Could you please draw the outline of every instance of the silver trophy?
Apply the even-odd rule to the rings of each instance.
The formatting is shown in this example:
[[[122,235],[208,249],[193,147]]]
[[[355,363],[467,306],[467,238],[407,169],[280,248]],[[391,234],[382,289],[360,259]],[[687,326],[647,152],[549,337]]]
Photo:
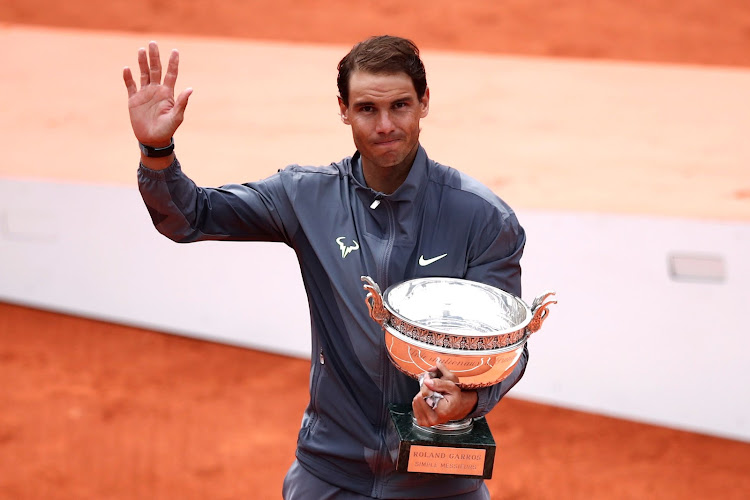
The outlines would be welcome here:
[[[531,306],[512,294],[491,286],[463,279],[438,277],[412,279],[390,286],[383,294],[377,283],[368,276],[362,276],[370,317],[381,325],[385,336],[385,346],[391,361],[400,371],[421,382],[421,378],[440,361],[459,378],[458,386],[465,389],[474,389],[497,384],[509,376],[517,364],[529,336],[540,329],[548,314],[554,292],[545,292],[536,297]],[[403,471],[491,478],[494,457],[494,440],[484,419],[468,419],[426,428],[418,425],[411,415],[410,406],[391,405],[391,416],[400,440],[396,469]]]

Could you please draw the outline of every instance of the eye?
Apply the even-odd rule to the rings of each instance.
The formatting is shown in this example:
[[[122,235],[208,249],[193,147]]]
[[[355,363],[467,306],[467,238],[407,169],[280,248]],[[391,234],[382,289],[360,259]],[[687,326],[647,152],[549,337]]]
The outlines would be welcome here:
[[[363,112],[368,113],[373,111],[374,109],[374,107],[370,105],[364,105],[359,108],[361,112]]]

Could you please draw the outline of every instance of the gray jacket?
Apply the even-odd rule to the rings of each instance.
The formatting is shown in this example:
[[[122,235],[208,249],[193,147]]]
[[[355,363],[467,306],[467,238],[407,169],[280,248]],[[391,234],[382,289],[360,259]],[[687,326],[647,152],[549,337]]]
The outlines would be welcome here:
[[[153,171],[141,166],[138,173],[139,188],[157,230],[178,243],[205,240],[282,241],[296,251],[309,303],[312,338],[310,398],[298,437],[297,459],[303,467],[327,482],[374,498],[424,498],[453,495],[478,489],[481,480],[394,472],[394,446],[387,409],[389,403],[409,403],[418,391],[418,383],[399,372],[387,358],[381,327],[369,317],[360,276],[369,275],[385,290],[389,285],[411,278],[437,276],[464,278],[492,285],[521,296],[520,261],[526,237],[512,210],[486,187],[466,175],[430,160],[421,146],[405,183],[389,196],[366,187],[358,154],[326,167],[291,166],[262,181],[213,189],[199,188],[183,174],[177,161],[164,171]],[[526,348],[512,376],[492,387],[480,389],[474,417],[486,414],[522,376],[529,356]]]

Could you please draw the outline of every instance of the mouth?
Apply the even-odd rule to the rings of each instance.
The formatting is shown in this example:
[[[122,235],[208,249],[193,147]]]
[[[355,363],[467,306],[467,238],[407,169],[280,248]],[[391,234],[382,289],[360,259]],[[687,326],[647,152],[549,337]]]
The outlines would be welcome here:
[[[399,140],[397,139],[388,139],[390,140],[377,141],[373,144],[377,147],[384,147],[391,146],[399,142]]]

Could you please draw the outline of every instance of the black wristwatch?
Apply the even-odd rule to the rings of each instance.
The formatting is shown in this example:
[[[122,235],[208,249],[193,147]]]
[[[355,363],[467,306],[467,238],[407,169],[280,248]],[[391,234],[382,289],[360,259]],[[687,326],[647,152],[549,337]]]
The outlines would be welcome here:
[[[144,156],[152,158],[159,158],[166,157],[172,154],[174,149],[174,143],[173,138],[170,138],[170,143],[168,146],[161,148],[155,148],[139,143],[140,149]]]

